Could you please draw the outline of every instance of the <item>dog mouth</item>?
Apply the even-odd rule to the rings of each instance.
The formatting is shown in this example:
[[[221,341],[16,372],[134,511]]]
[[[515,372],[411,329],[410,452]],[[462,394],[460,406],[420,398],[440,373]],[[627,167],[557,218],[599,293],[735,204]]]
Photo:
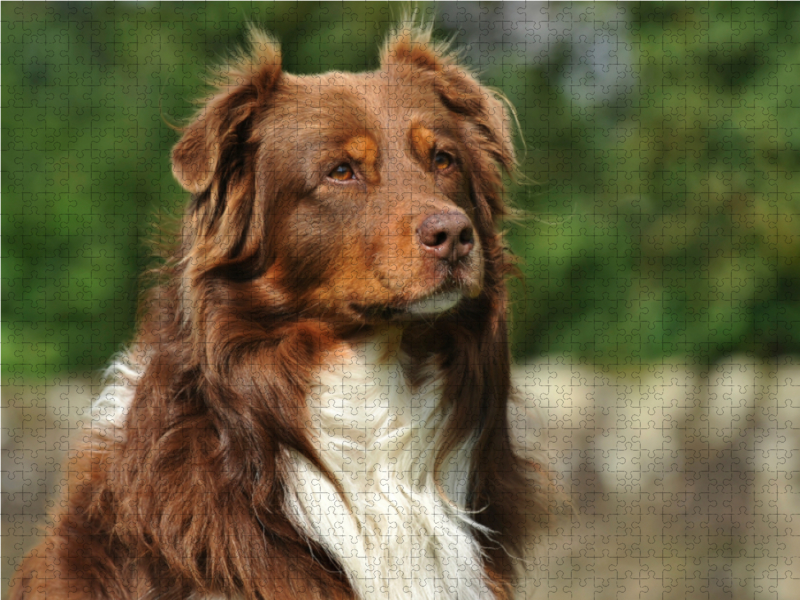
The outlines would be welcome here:
[[[416,318],[435,317],[454,309],[465,295],[461,290],[449,290],[437,292],[417,300],[401,305],[392,305],[380,304],[362,305],[355,303],[350,304],[351,308],[366,319],[386,321],[393,320],[406,320]]]

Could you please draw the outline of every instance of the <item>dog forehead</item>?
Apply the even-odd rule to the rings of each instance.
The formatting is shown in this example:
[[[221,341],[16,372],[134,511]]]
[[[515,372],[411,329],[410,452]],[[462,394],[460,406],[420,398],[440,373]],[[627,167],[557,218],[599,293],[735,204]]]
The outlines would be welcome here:
[[[389,106],[406,107],[409,100],[432,108],[438,98],[430,79],[427,85],[423,84],[420,78],[411,76],[399,77],[386,70],[373,71],[357,73],[334,71],[316,76],[313,76],[324,94],[327,90],[348,91],[364,102],[380,106]],[[401,98],[404,102],[397,104],[390,101]]]
[[[316,129],[333,125],[338,129],[350,129],[357,127],[367,130],[378,129],[385,134],[397,130],[406,130],[409,126],[413,116],[429,113],[439,118],[447,111],[439,99],[432,85],[421,85],[414,80],[392,77],[385,71],[354,73],[335,71],[317,75],[288,77],[284,88],[285,93],[278,112],[285,118],[295,117],[298,127],[305,129]]]

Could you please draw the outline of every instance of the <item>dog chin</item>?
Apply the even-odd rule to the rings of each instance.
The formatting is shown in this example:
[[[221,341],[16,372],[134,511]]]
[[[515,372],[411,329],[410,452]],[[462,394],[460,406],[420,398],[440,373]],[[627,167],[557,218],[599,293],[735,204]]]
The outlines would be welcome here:
[[[352,303],[348,307],[361,318],[372,323],[394,321],[408,321],[420,318],[438,316],[454,308],[465,295],[462,291],[439,292],[401,306],[393,305],[381,305],[377,304],[363,305]]]
[[[406,309],[406,313],[411,316],[435,316],[446,312],[455,307],[463,297],[463,293],[458,290],[446,292],[438,293],[423,299],[411,303]]]

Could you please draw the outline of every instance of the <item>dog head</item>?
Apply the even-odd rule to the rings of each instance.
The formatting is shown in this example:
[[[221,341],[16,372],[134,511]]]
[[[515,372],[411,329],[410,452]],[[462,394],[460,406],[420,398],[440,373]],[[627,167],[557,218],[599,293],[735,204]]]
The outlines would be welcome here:
[[[217,74],[217,93],[208,99],[173,151],[173,172],[183,187],[194,194],[185,222],[182,258],[186,265],[184,302],[202,303],[207,295],[203,283],[217,278],[249,283],[252,301],[283,311],[352,322],[407,320],[443,313],[498,286],[503,255],[495,221],[503,212],[501,168],[512,169],[514,158],[509,122],[502,100],[457,65],[445,46],[431,41],[431,29],[400,28],[386,43],[378,71],[358,74],[336,72],[299,78],[282,72],[279,45],[263,33],[251,31],[251,51]]]

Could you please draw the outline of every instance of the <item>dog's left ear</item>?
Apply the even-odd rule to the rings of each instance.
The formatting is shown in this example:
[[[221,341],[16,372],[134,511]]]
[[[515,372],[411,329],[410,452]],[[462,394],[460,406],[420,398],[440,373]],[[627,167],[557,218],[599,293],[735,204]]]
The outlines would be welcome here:
[[[211,184],[217,171],[221,166],[221,156],[234,145],[242,143],[240,125],[253,115],[254,111],[266,102],[281,74],[281,55],[278,43],[264,33],[252,27],[249,34],[251,51],[236,58],[231,64],[216,71],[214,85],[218,91],[207,103],[194,120],[184,131],[183,136],[172,151],[172,168],[174,176],[186,190],[196,194],[204,192]]]
[[[431,26],[401,26],[390,35],[381,54],[382,69],[397,77],[414,80],[423,85],[432,85],[445,107],[461,119],[469,143],[474,143],[479,152],[472,154],[477,163],[473,167],[476,172],[479,191],[488,202],[494,216],[503,215],[505,211],[502,199],[502,175],[498,167],[512,174],[516,164],[513,142],[513,129],[506,108],[508,104],[502,95],[482,85],[465,69],[457,64],[457,56],[451,51],[447,42],[433,42]]]
[[[251,138],[259,118],[268,111],[282,75],[280,47],[277,42],[264,32],[250,28],[248,51],[243,51],[227,65],[216,70],[212,83],[216,89],[192,122],[183,131],[183,135],[172,151],[172,172],[184,189],[195,194],[185,213],[182,237],[183,248],[182,300],[187,321],[195,325],[195,346],[199,348],[205,344],[205,319],[202,315],[209,290],[199,282],[203,276],[216,269],[229,275],[235,271],[229,266],[233,262],[243,263],[254,257],[262,245],[264,221],[262,209],[254,200],[256,194],[255,165],[257,151]],[[239,270],[259,270],[263,264],[248,262],[246,268],[239,264]]]

